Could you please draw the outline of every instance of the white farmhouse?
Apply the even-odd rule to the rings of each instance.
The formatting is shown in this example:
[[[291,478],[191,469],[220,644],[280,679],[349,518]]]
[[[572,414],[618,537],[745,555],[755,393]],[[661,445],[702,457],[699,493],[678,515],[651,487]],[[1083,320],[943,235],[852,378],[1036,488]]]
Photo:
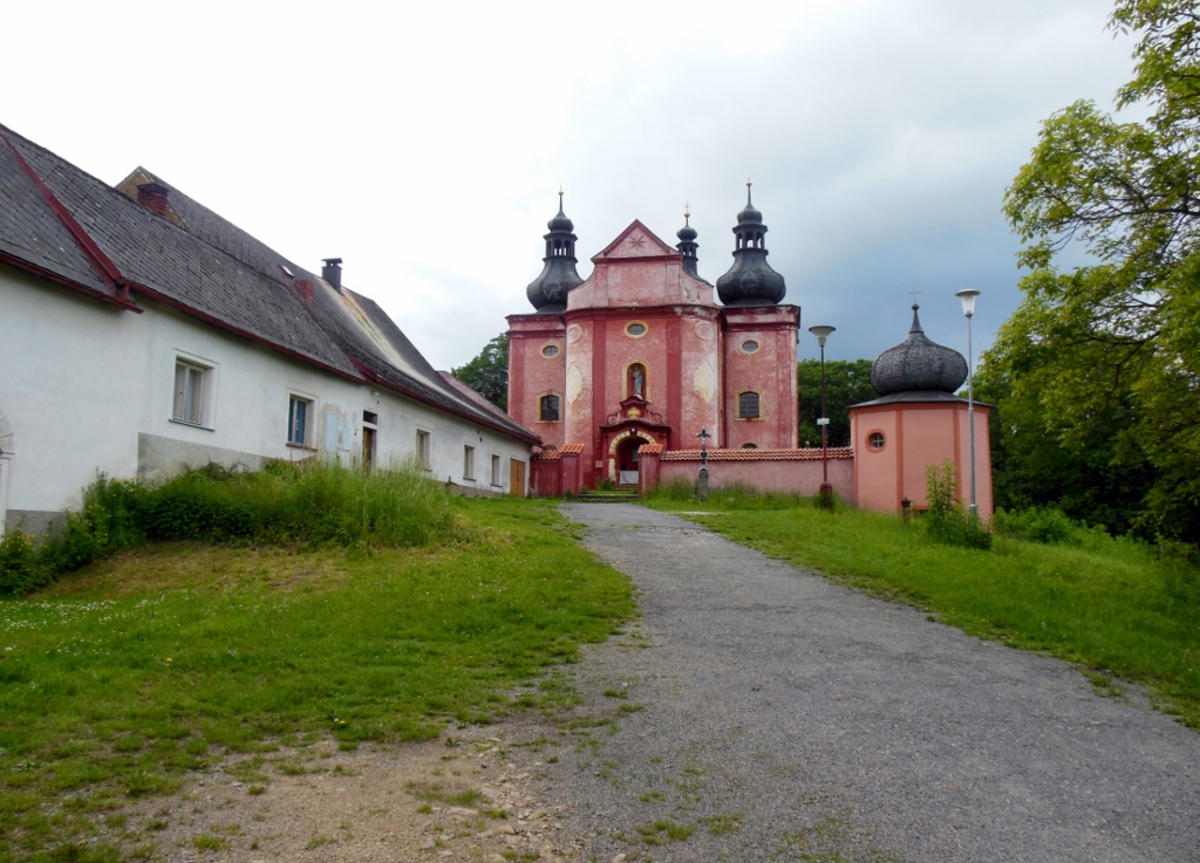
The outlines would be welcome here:
[[[320,277],[294,263],[141,168],[114,189],[0,124],[0,532],[18,525],[30,533],[44,532],[62,511],[79,506],[79,493],[98,473],[156,481],[209,462],[255,468],[265,459],[335,458],[344,463],[390,464],[411,459],[439,481],[480,492],[526,494],[531,447],[540,439],[444,372],[438,374],[376,303],[342,285],[340,259],[328,259]]]

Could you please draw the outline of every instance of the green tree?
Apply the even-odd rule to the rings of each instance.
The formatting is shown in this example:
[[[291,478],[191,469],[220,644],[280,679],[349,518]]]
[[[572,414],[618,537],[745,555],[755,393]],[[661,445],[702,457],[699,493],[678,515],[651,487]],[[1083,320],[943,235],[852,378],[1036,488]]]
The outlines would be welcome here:
[[[1022,281],[1023,303],[1002,329],[985,363],[1008,382],[1030,435],[1043,435],[1072,457],[1086,456],[1099,432],[1105,439],[1100,449],[1111,467],[1151,476],[1148,489],[1124,489],[1125,494],[1143,494],[1137,525],[1146,534],[1200,543],[1200,28],[1194,0],[1117,0],[1109,28],[1141,35],[1134,52],[1135,78],[1117,92],[1118,109],[1136,105],[1150,114],[1143,122],[1120,122],[1088,102],[1077,102],[1044,122],[1030,162],[1022,167],[1006,195],[1005,212],[1026,245],[1019,260],[1032,271]],[[1071,242],[1082,242],[1096,263],[1064,274],[1053,265],[1054,256]]]
[[[1095,417],[1078,446],[1064,447],[1057,438],[1044,434],[1047,426],[1044,407],[1036,391],[1025,386],[1015,395],[1010,375],[994,363],[978,370],[974,391],[978,400],[999,406],[989,414],[995,505],[1010,512],[1036,507],[1052,506],[1079,521],[1102,526],[1116,535],[1130,532],[1143,508],[1142,500],[1153,486],[1154,470],[1145,459],[1121,460],[1114,457],[1126,405],[1115,401],[1109,413]]]
[[[860,359],[851,361],[825,361],[827,404],[827,414],[830,420],[828,438],[829,446],[850,446],[850,424],[846,409],[851,405],[878,397],[870,385],[871,360]],[[798,384],[800,396],[800,446],[821,446],[821,431],[816,421],[821,415],[821,364],[819,360],[803,360],[798,363]]]
[[[507,410],[508,367],[509,353],[508,337],[504,332],[489,341],[479,354],[465,365],[451,369],[454,376],[474,389],[502,410]]]

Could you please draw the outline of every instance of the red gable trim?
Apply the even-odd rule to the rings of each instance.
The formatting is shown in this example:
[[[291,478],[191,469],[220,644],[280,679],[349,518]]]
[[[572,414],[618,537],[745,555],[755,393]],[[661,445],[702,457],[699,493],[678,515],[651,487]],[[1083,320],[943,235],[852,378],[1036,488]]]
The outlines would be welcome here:
[[[112,288],[114,296],[110,300],[126,309],[138,312],[143,311],[130,299],[129,284],[114,264],[87,233],[66,207],[53,193],[19,151],[6,136],[0,133],[0,137],[13,155],[18,165],[34,185],[51,209],[68,230],[102,280]]]
[[[383,379],[368,367],[357,360],[350,359],[354,366],[371,383],[432,407],[443,413],[449,413],[512,438],[525,441],[531,444],[541,445],[542,441],[540,437],[531,432],[525,435],[519,434],[513,430],[487,420],[477,415],[442,404],[409,390],[402,386]]]
[[[130,302],[126,302],[111,294],[74,281],[57,273],[50,271],[19,258],[0,252],[0,262],[41,278],[64,286],[102,301],[140,314],[144,310]]]
[[[129,282],[129,286],[134,290],[154,300],[179,311],[187,315],[298,360],[360,384],[366,382],[361,378],[311,357],[243,329],[239,328],[216,316],[209,314],[143,285]]]

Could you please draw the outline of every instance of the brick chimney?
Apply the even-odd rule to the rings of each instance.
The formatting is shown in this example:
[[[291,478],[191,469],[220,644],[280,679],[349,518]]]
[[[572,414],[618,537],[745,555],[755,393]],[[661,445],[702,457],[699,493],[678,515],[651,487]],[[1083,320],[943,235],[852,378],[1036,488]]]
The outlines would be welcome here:
[[[341,266],[342,258],[328,258],[323,260],[324,264],[322,272],[322,278],[332,286],[336,291],[341,292],[341,278],[342,270]]]
[[[168,218],[175,217],[169,203],[169,189],[157,183],[151,182],[137,185],[137,202],[159,215]]]

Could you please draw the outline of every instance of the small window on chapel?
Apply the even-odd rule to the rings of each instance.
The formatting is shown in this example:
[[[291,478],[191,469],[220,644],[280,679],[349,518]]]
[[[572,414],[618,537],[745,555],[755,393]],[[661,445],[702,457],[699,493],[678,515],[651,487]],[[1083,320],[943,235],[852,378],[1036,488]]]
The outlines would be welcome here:
[[[872,432],[868,438],[868,445],[873,450],[880,450],[884,448],[885,444],[885,435],[881,432]]]
[[[760,395],[756,392],[749,391],[740,393],[738,399],[738,417],[741,419],[758,419],[761,415]]]
[[[755,353],[760,349],[760,345],[758,341],[752,339],[748,339],[743,342],[741,346],[742,351],[747,354],[751,354]]]
[[[545,395],[540,398],[539,409],[539,420],[546,422],[560,421],[560,400],[558,395]]]
[[[627,325],[625,329],[626,334],[634,338],[639,338],[645,334],[647,330],[647,328],[645,324],[641,322],[632,322]]]
[[[559,347],[550,343],[542,348],[541,353],[545,358],[555,358],[559,353]]]

